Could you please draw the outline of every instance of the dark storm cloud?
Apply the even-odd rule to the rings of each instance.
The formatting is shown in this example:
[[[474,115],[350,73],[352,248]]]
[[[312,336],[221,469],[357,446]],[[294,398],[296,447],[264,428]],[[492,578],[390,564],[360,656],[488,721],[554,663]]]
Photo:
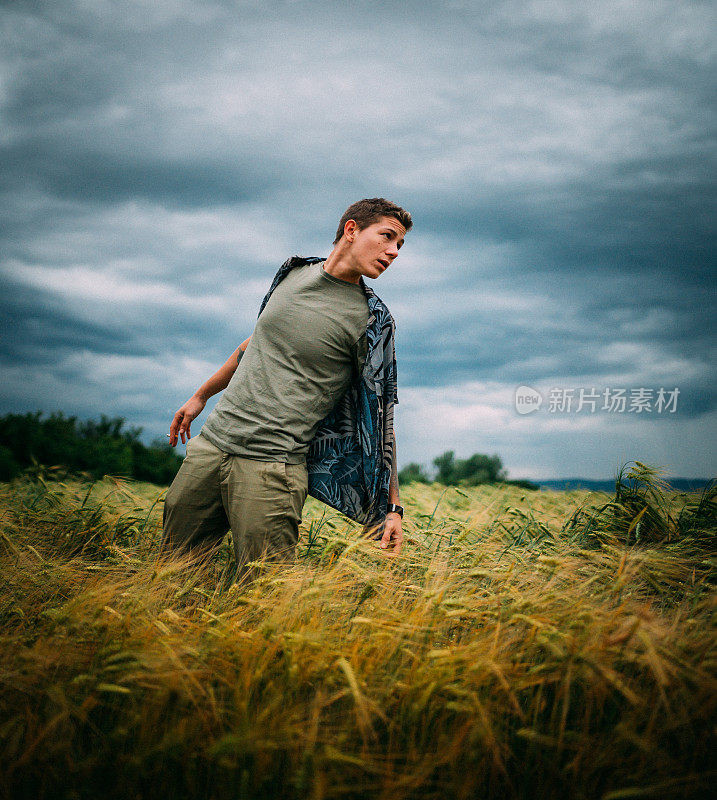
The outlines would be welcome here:
[[[140,155],[85,151],[67,147],[65,143],[33,140],[4,148],[2,154],[6,164],[4,175],[5,191],[22,186],[30,187],[55,198],[102,204],[142,199],[173,207],[199,207],[212,204],[239,203],[265,198],[280,187],[279,175],[283,172],[278,164],[273,165],[268,154],[261,164],[251,163],[240,164],[214,159],[187,161],[183,159],[144,158]]]
[[[131,355],[146,354],[147,350],[139,346],[134,332],[90,323],[69,312],[52,294],[34,291],[5,279],[0,299],[0,312],[4,328],[0,351],[0,360],[5,366],[32,363],[49,367],[57,363],[62,354],[72,351],[85,350],[102,354],[120,354]]]
[[[419,198],[415,213],[425,221],[425,228],[442,237],[449,233],[463,238],[478,237],[496,241],[525,242],[530,248],[530,260],[514,266],[516,270],[548,272],[591,272],[597,268],[608,274],[659,270],[673,273],[682,280],[697,281],[716,272],[714,214],[717,209],[717,193],[700,155],[699,161],[685,157],[678,163],[673,159],[642,164],[639,170],[635,165],[615,164],[608,170],[592,170],[589,179],[565,181],[556,187],[499,188],[484,196],[444,199],[432,208],[426,198]],[[656,174],[660,176],[659,185],[650,185]]]
[[[715,276],[714,8],[706,2],[608,2],[587,7],[566,2],[414,3],[227,2],[139,1],[125,4],[16,2],[0,8],[4,42],[0,63],[0,266],[3,278],[1,359],[9,368],[2,397],[9,408],[73,405],[91,416],[93,405],[112,397],[117,411],[159,433],[162,408],[176,404],[251,331],[259,300],[279,262],[293,252],[326,256],[339,213],[357,197],[383,194],[410,208],[416,221],[401,257],[376,287],[397,318],[400,379],[416,402],[435,403],[440,387],[623,382],[683,386],[681,418],[701,425],[715,407],[713,309],[704,299]],[[403,458],[421,447],[414,430],[401,431]],[[167,363],[184,365],[160,391],[155,385]],[[552,433],[533,431],[535,453],[546,451]],[[458,393],[469,417],[471,413],[471,393]],[[511,440],[500,440],[501,452],[511,453]]]

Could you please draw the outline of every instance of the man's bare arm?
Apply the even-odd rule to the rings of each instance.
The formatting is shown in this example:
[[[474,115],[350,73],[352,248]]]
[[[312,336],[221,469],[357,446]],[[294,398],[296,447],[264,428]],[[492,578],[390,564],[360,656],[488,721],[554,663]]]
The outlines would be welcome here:
[[[386,515],[384,525],[384,529],[380,544],[383,549],[387,548],[393,543],[393,554],[397,556],[400,552],[403,540],[402,521],[400,514],[396,512],[391,512]],[[400,505],[397,469],[397,448],[395,435],[394,431],[393,438],[393,445],[391,475],[389,485],[389,495],[388,499],[390,504]]]
[[[195,393],[175,414],[170,427],[169,442],[172,447],[176,446],[179,436],[183,444],[191,435],[190,424],[203,410],[209,398],[226,388],[235,372],[238,365],[238,358],[240,351],[245,351],[249,343],[251,337],[249,337],[237,348],[227,360]]]
[[[392,504],[400,505],[399,487],[398,483],[397,468],[397,446],[394,430],[393,437],[393,448],[391,474],[389,485],[389,503]]]

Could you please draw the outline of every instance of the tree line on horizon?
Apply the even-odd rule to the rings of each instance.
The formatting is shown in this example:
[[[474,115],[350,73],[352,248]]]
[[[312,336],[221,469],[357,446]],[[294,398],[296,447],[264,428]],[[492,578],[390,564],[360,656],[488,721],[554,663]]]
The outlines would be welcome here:
[[[476,453],[465,459],[455,458],[455,451],[449,450],[433,459],[435,474],[431,477],[420,464],[413,462],[406,465],[398,474],[399,484],[436,482],[448,486],[474,486],[486,484],[504,483],[532,490],[538,490],[538,485],[526,480],[510,480],[499,456]]]
[[[0,481],[8,481],[23,472],[55,467],[71,474],[85,474],[96,480],[108,474],[159,484],[169,484],[182,464],[182,457],[176,454],[167,443],[157,439],[148,446],[140,440],[142,427],[125,428],[125,419],[120,417],[112,418],[102,415],[99,421],[92,420],[80,421],[75,417],[56,412],[43,419],[43,413],[38,411],[24,414],[8,414],[0,418]]]
[[[8,414],[0,418],[0,481],[9,481],[23,472],[53,468],[73,474],[84,474],[96,479],[109,474],[159,484],[170,484],[184,460],[167,443],[158,439],[148,446],[141,441],[142,427],[125,428],[125,418],[101,416],[100,420],[79,421],[76,417],[57,412],[45,417],[40,411],[21,414]],[[525,481],[508,479],[499,456],[475,454],[466,459],[456,458],[454,451],[447,451],[432,461],[436,473],[431,477],[419,463],[411,462],[399,472],[400,484],[437,482],[449,486],[473,486],[502,482],[536,490],[538,485]]]

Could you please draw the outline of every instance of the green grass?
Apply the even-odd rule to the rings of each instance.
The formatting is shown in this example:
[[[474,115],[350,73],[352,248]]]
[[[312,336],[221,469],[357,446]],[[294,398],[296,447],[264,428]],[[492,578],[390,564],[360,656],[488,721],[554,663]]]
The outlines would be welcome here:
[[[611,497],[579,491],[534,493],[507,486],[460,489],[412,484],[402,490],[407,541],[399,558],[358,537],[359,528],[314,500],[307,502],[296,564],[266,566],[250,587],[227,586],[232,561],[227,540],[207,568],[157,561],[162,493],[160,487],[107,479],[96,484],[26,481],[0,486],[2,589],[0,593],[0,792],[11,798],[89,797],[344,798],[677,798],[706,796],[715,778],[715,493],[693,496],[670,493],[643,465],[636,465]]]

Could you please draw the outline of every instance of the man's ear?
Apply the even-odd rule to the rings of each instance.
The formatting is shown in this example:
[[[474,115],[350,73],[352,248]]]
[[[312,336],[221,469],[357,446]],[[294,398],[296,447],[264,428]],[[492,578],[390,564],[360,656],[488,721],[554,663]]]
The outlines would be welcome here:
[[[346,221],[344,228],[344,235],[349,242],[353,241],[355,236],[358,231],[358,227],[356,221],[352,219]]]

